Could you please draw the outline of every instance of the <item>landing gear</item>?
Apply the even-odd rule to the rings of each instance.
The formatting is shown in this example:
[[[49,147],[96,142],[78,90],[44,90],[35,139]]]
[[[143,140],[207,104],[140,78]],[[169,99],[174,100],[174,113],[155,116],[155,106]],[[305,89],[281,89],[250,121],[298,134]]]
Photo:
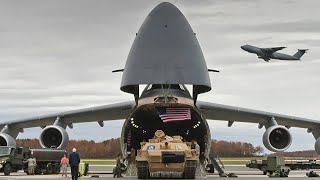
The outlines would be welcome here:
[[[208,164],[206,168],[208,173],[214,173],[214,165],[212,164]]]
[[[186,179],[195,179],[196,172],[196,168],[197,162],[195,161],[187,161],[185,162],[184,177]]]
[[[137,162],[137,174],[139,179],[148,179],[149,177],[149,167],[148,162],[144,161],[139,161],[141,162]]]
[[[51,163],[48,163],[46,169],[46,173],[49,174],[53,174],[53,167]]]

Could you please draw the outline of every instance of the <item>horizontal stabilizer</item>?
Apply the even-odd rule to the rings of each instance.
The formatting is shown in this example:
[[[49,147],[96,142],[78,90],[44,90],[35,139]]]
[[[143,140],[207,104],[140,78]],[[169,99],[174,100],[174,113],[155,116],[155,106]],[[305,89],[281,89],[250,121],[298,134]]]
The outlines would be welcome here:
[[[116,69],[118,70],[113,70],[112,73],[119,72],[123,72],[125,70],[123,69]]]
[[[221,72],[219,70],[209,69],[208,68],[208,72]]]

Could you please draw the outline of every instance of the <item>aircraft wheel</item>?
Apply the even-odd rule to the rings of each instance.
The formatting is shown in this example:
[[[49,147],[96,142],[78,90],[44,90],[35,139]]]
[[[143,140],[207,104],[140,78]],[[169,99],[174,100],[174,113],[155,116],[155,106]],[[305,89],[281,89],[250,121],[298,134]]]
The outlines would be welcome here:
[[[148,179],[149,177],[149,169],[148,162],[144,161],[140,162],[137,162],[137,171],[138,179]]]
[[[48,163],[47,166],[46,170],[47,172],[45,173],[49,174],[53,174],[53,167],[51,163]]]
[[[186,179],[195,179],[196,172],[196,168],[197,162],[195,161],[187,161],[185,162],[184,177]]]
[[[214,168],[213,164],[208,164],[208,172],[210,173],[214,173]]]
[[[54,165],[53,168],[52,172],[53,170],[53,174],[59,174],[60,170],[60,166],[58,165]]]

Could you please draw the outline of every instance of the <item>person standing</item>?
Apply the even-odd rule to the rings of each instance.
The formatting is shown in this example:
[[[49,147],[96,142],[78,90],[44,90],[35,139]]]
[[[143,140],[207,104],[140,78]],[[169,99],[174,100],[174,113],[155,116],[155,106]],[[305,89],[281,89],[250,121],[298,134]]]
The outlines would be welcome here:
[[[60,165],[61,163],[62,177],[64,174],[66,178],[67,176],[67,168],[69,163],[69,159],[65,156],[67,155],[65,153],[64,156],[61,160]]]
[[[195,147],[196,153],[199,157],[200,153],[200,147],[196,140],[195,141]]]
[[[198,155],[199,157],[200,151],[200,147],[197,142],[196,140],[192,140],[191,143],[191,149],[195,149],[197,157]]]
[[[73,151],[69,156],[69,164],[71,168],[71,172],[72,180],[77,180],[78,176],[78,172],[80,160],[80,156],[79,155],[76,151],[76,148],[73,148],[72,152]]]
[[[26,162],[28,163],[28,174],[30,175],[34,175],[35,173],[35,168],[37,164],[36,163],[36,159],[31,155],[29,159],[28,158]]]
[[[131,163],[135,163],[136,157],[136,151],[133,147],[131,150],[131,152],[130,159]]]

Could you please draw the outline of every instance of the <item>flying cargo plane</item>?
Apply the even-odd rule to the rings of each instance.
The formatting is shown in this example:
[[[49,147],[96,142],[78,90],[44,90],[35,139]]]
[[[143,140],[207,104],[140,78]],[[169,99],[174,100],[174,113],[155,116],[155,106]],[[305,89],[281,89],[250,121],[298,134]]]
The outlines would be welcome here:
[[[195,34],[187,20],[177,7],[168,2],[164,2],[155,7],[149,14],[137,33],[123,69],[113,71],[123,73],[120,88],[124,92],[132,94],[134,99],[130,101],[46,115],[10,121],[1,121],[0,146],[16,146],[16,136],[26,128],[37,127],[43,127],[39,140],[42,147],[52,147],[65,148],[69,139],[66,129],[68,127],[72,129],[74,123],[97,122],[100,126],[104,126],[104,121],[125,119],[122,129],[120,142],[123,155],[127,155],[131,148],[140,149],[140,142],[153,137],[156,130],[160,129],[169,135],[181,135],[186,141],[197,140],[200,147],[201,154],[205,159],[209,159],[211,134],[207,120],[218,120],[227,121],[230,128],[234,122],[257,123],[259,128],[266,128],[262,138],[265,147],[271,151],[284,151],[291,145],[292,137],[288,129],[292,127],[306,128],[316,138],[315,147],[316,151],[320,153],[320,125],[319,121],[267,112],[201,101],[197,100],[198,94],[207,93],[211,90],[211,82],[208,72],[215,70],[208,69],[201,49]],[[192,86],[192,93],[190,93],[186,85]],[[146,85],[145,89],[140,89],[138,85]]]
[[[267,62],[269,62],[270,59],[287,60],[300,60],[301,57],[305,54],[308,49],[298,49],[297,53],[293,54],[295,55],[290,55],[276,52],[283,49],[287,47],[278,47],[264,48],[260,48],[255,46],[249,45],[244,45],[240,47],[242,48],[242,49],[250,53],[252,53],[257,54],[258,58],[260,58],[266,61]]]

